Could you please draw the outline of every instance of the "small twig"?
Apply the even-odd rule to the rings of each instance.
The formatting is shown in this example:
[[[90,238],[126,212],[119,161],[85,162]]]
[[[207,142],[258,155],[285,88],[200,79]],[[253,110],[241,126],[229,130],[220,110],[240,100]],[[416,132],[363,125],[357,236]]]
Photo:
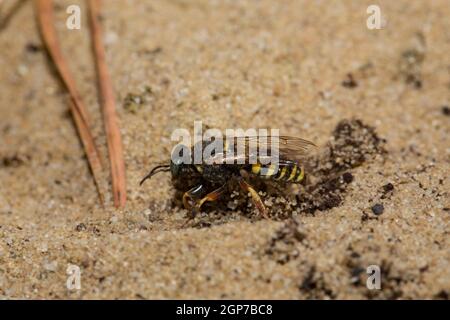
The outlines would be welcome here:
[[[116,111],[116,106],[112,83],[109,74],[105,57],[105,50],[102,41],[102,32],[99,19],[100,11],[100,0],[88,0],[90,11],[91,28],[92,32],[93,44],[96,61],[103,113],[105,129],[107,137],[110,164],[111,168],[112,184],[114,203],[116,207],[123,207],[126,202],[126,186],[125,165],[123,155],[123,149],[120,131]]]
[[[52,59],[57,68],[59,74],[71,97],[70,109],[73,117],[81,140],[85,150],[99,196],[101,202],[103,205],[103,194],[99,183],[101,175],[102,167],[99,153],[92,134],[89,128],[88,114],[86,108],[76,87],[75,82],[71,74],[66,61],[63,56],[57,38],[53,23],[54,20],[52,0],[36,0],[37,9],[42,36]]]
[[[10,11],[6,12],[4,16],[0,15],[0,30],[1,30],[7,27],[9,23],[15,14],[18,12],[25,2],[25,0],[17,0],[9,10]],[[2,0],[0,0],[0,6],[4,5],[3,4]],[[1,10],[1,6],[0,8]]]

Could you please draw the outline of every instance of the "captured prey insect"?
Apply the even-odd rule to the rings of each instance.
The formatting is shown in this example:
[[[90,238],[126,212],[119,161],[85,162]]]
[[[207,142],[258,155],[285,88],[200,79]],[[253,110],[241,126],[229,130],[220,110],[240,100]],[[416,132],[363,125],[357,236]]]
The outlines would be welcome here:
[[[248,178],[267,179],[280,183],[300,183],[304,181],[306,176],[303,160],[315,146],[312,142],[299,138],[287,136],[275,136],[278,141],[276,145],[277,162],[269,162],[263,160],[273,153],[272,137],[262,139],[256,137],[236,137],[232,148],[236,151],[236,145],[242,143],[249,152],[231,152],[213,153],[210,158],[205,159],[199,164],[194,164],[192,160],[188,165],[173,154],[169,163],[156,166],[143,178],[140,184],[160,172],[171,172],[173,180],[183,182],[195,180],[196,184],[190,189],[183,193],[183,206],[190,211],[189,218],[193,218],[200,212],[202,205],[206,202],[214,202],[223,194],[230,182],[235,181],[251,198],[255,206],[263,217],[268,218],[268,213],[258,193],[249,183]],[[180,144],[180,149],[174,149],[173,153],[187,152],[190,158],[194,153],[194,147],[190,148]],[[201,151],[205,149],[212,141],[202,141]],[[223,150],[228,150],[228,141],[223,140],[224,146]],[[258,148],[249,148],[256,145]],[[265,150],[264,155],[260,150]]]

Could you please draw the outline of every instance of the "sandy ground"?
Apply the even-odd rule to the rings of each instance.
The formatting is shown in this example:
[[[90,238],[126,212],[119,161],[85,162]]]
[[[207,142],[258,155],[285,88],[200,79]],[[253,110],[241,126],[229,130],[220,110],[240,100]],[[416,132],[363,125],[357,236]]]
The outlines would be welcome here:
[[[85,157],[68,111],[67,97],[42,47],[31,1],[26,1],[0,31],[0,295],[4,298],[132,298],[157,298],[382,299],[439,298],[448,299],[450,291],[449,239],[450,189],[450,109],[450,36],[450,1],[378,1],[386,24],[381,31],[366,28],[367,8],[371,1],[196,1],[177,0],[143,1],[107,1],[103,11],[107,57],[114,83],[124,143],[128,182],[128,202],[125,210],[114,210],[108,197],[106,208],[100,207]],[[219,128],[278,127],[282,133],[307,138],[325,149],[362,154],[360,161],[339,165],[340,156],[327,156],[331,167],[315,168],[323,176],[338,174],[318,189],[326,205],[290,208],[270,220],[260,219],[251,206],[248,210],[211,209],[193,224],[182,228],[187,213],[174,202],[175,193],[169,175],[159,174],[140,188],[138,182],[154,163],[168,160],[172,145],[169,137],[175,128],[192,129],[194,120]],[[61,44],[92,117],[92,127],[105,156],[106,151],[84,2],[57,0],[56,15]],[[81,31],[65,29],[66,6],[79,2],[83,11]],[[381,290],[366,289],[366,267],[378,264],[382,273]],[[77,265],[81,271],[81,290],[69,290],[66,286],[68,264]],[[15,1],[5,0],[0,10],[1,17]],[[353,140],[373,134],[372,140],[355,144]],[[308,190],[300,192],[296,199],[309,199]],[[381,143],[379,149],[365,150],[373,142]],[[339,123],[348,127],[339,139]],[[288,187],[285,197],[296,197]]]

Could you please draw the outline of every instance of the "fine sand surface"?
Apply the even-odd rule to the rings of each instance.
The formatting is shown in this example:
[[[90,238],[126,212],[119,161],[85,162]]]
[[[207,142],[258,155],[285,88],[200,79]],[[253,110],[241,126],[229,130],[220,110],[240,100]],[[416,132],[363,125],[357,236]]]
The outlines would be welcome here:
[[[125,210],[113,209],[109,191],[105,208],[100,206],[84,153],[68,110],[68,98],[42,46],[31,1],[26,1],[0,30],[0,297],[5,298],[109,298],[146,299],[153,298],[374,299],[449,298],[450,289],[450,178],[450,1],[377,1],[386,24],[380,31],[366,28],[367,8],[371,1],[248,1],[126,0],[106,2],[102,12],[108,63],[115,89],[126,157],[128,200]],[[244,193],[205,209],[206,213],[184,227],[187,211],[180,207],[169,174],[159,174],[139,188],[139,181],[154,164],[168,160],[173,144],[169,137],[175,128],[193,129],[194,119],[212,128],[279,128],[282,134],[297,136],[316,142],[321,152],[312,158],[311,172],[317,178],[304,187],[283,187],[282,191],[260,186],[273,219],[261,220]],[[107,164],[106,144],[97,93],[86,8],[83,1],[56,1],[56,25],[62,47],[91,115],[92,128]],[[65,28],[66,6],[79,2],[82,9],[82,30],[69,30]],[[368,290],[366,268],[372,264],[381,268],[381,290]],[[71,263],[81,269],[81,290],[67,289],[67,268]],[[1,18],[16,1],[5,0],[0,8]],[[106,169],[105,183],[110,180]]]

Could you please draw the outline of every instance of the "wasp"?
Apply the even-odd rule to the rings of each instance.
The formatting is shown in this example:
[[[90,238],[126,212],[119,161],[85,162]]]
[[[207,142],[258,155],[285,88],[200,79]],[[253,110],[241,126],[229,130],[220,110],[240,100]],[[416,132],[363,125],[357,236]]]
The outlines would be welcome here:
[[[267,159],[268,154],[273,154],[272,136],[262,140],[256,137],[235,137],[233,148],[235,152],[226,152],[212,153],[211,157],[204,159],[201,164],[185,163],[173,155],[180,152],[188,152],[189,158],[194,152],[194,147],[190,148],[181,144],[178,150],[174,149],[170,162],[156,166],[141,180],[140,185],[159,172],[170,172],[174,180],[186,185],[188,181],[195,181],[194,186],[184,192],[182,199],[184,207],[189,211],[189,219],[194,218],[201,210],[202,205],[206,202],[213,202],[219,199],[232,181],[236,182],[245,193],[250,195],[254,205],[263,217],[269,218],[266,208],[258,193],[249,181],[253,178],[268,180],[278,183],[290,183],[299,184],[305,181],[306,176],[305,167],[303,161],[313,148],[315,144],[307,140],[289,136],[276,136],[278,142],[276,146],[278,156],[276,162],[268,163],[262,159]],[[245,146],[245,150],[254,150],[251,152],[236,152],[236,146],[240,143]],[[211,142],[202,141],[202,151]],[[229,150],[228,141],[224,141],[224,150]],[[248,148],[251,144],[257,148]],[[265,150],[264,155],[260,150]]]

